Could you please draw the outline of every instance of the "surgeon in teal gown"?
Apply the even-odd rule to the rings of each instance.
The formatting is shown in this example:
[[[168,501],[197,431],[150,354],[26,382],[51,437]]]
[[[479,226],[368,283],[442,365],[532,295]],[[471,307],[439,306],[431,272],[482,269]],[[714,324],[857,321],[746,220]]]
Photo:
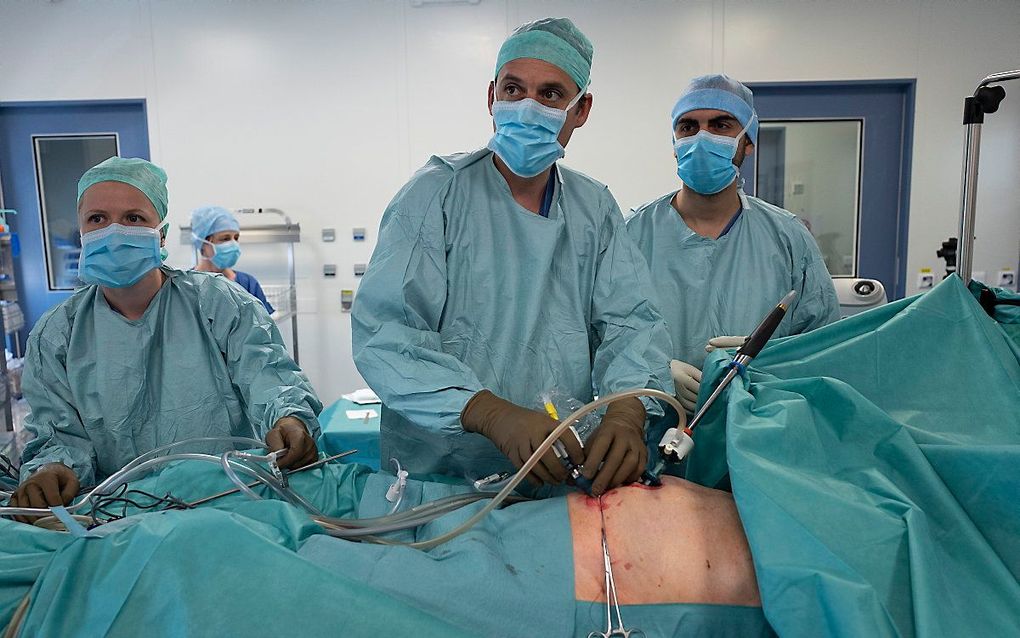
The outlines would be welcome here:
[[[36,507],[65,504],[78,486],[93,485],[142,453],[176,440],[204,436],[240,436],[264,438],[272,449],[289,448],[280,465],[294,465],[316,459],[317,416],[322,407],[308,381],[286,351],[277,328],[258,301],[220,275],[175,270],[162,265],[167,203],[165,172],[146,161],[113,157],[87,171],[79,183],[79,216],[83,245],[79,276],[87,284],[41,318],[28,339],[23,389],[31,410],[25,426],[35,437],[23,451],[22,482],[13,502]]]
[[[807,227],[792,213],[742,192],[737,166],[754,150],[759,125],[750,89],[724,75],[696,77],[675,105],[672,115],[674,146],[682,187],[634,210],[627,220],[627,228],[650,267],[655,288],[655,298],[668,327],[673,346],[671,368],[678,399],[692,412],[698,397],[703,361],[710,350],[738,346],[789,289],[799,294],[776,333],[776,337],[804,333],[839,319],[838,299],[821,254]]]
[[[476,478],[519,466],[557,423],[541,411],[540,395],[554,389],[582,401],[630,388],[670,388],[668,334],[654,305],[647,266],[625,230],[619,208],[606,186],[557,162],[573,131],[585,122],[593,102],[588,86],[592,48],[586,37],[567,19],[545,19],[519,27],[501,48],[488,98],[496,131],[487,149],[430,159],[393,199],[384,214],[377,245],[353,308],[354,359],[360,372],[382,400],[382,459],[394,457],[412,472],[434,472]],[[561,440],[599,491],[639,478],[647,459],[645,416],[663,413],[658,403],[633,400],[614,402],[581,452],[568,433]],[[536,468],[535,479],[560,484],[566,475],[550,452]]]

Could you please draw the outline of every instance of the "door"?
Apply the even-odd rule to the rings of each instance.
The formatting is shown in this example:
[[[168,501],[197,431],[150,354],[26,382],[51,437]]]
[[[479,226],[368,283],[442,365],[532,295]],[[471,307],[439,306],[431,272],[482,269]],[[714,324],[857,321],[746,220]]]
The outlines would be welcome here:
[[[149,151],[145,105],[143,100],[120,100],[116,101],[0,103],[0,183],[5,207],[18,212],[9,218],[12,232],[17,234],[20,251],[14,262],[19,302],[25,316],[25,329],[19,336],[22,344],[29,330],[44,313],[70,296],[77,283],[77,264],[80,246],[76,204],[78,179],[88,168],[112,156],[149,158]]]
[[[910,164],[914,100],[914,80],[878,81],[751,84],[760,121],[759,146],[740,168],[748,192],[797,214],[811,230],[833,277],[864,277],[881,280],[891,300],[905,296],[905,281]]]

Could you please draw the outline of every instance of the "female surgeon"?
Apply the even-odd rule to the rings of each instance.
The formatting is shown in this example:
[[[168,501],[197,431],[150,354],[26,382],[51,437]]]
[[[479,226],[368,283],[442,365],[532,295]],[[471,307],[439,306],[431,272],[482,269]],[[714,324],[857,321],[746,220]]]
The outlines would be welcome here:
[[[81,486],[94,485],[139,455],[168,443],[193,437],[236,436],[264,438],[271,450],[287,449],[280,466],[299,466],[315,460],[321,405],[306,377],[288,355],[276,326],[253,297],[221,277],[172,269],[163,264],[167,206],[166,175],[162,169],[144,160],[113,157],[88,170],[78,183],[78,215],[82,239],[79,276],[85,286],[38,320],[28,339],[23,389],[31,410],[25,428],[36,437],[24,448],[20,485],[12,499],[12,505],[42,507],[69,504]]]
[[[232,269],[240,257],[241,252],[238,242],[240,234],[240,225],[231,212],[220,206],[206,206],[194,210],[191,215],[192,239],[200,258],[195,269],[204,272],[217,273],[236,283],[260,301],[270,315],[274,312],[273,306],[268,302],[260,285],[254,276],[244,272]]]

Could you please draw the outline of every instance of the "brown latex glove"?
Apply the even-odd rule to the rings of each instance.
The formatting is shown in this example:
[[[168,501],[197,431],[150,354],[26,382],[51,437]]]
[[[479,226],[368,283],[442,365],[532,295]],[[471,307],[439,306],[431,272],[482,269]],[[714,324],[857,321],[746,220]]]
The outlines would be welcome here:
[[[521,468],[548,435],[559,423],[543,412],[527,409],[500,398],[486,389],[474,394],[461,412],[461,422],[465,431],[478,433],[487,437],[506,455],[516,468]],[[560,484],[564,482],[568,475],[561,462],[550,448],[527,476],[532,483]],[[579,465],[583,459],[583,451],[575,436],[568,429],[558,438],[564,445],[571,460]]]
[[[266,436],[266,442],[270,452],[276,451],[287,448],[287,452],[278,459],[277,465],[282,469],[302,467],[318,461],[318,451],[314,439],[310,436],[304,423],[296,417],[287,416],[279,419]]]
[[[79,480],[72,469],[61,463],[51,463],[42,466],[27,479],[19,485],[10,500],[10,506],[15,507],[47,508],[53,506],[62,506],[70,504],[79,491],[80,485]],[[38,517],[32,516],[16,516],[16,520],[25,523],[31,523]]]
[[[646,468],[648,453],[644,435],[645,413],[644,405],[637,398],[632,397],[610,403],[601,423],[587,442],[583,473],[586,478],[593,481],[593,495],[598,496],[623,484],[636,481]]]

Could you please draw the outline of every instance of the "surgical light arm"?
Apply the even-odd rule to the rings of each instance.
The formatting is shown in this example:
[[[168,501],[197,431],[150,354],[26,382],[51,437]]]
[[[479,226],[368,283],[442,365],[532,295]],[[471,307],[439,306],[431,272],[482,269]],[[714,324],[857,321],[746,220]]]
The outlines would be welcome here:
[[[659,443],[660,458],[653,469],[644,473],[641,481],[646,485],[659,485],[659,478],[667,463],[680,463],[694,447],[693,430],[734,378],[744,371],[748,363],[758,355],[773,335],[797,295],[796,291],[790,290],[747,338],[737,351],[729,366],[729,370],[685,428],[676,427],[668,429]]]

